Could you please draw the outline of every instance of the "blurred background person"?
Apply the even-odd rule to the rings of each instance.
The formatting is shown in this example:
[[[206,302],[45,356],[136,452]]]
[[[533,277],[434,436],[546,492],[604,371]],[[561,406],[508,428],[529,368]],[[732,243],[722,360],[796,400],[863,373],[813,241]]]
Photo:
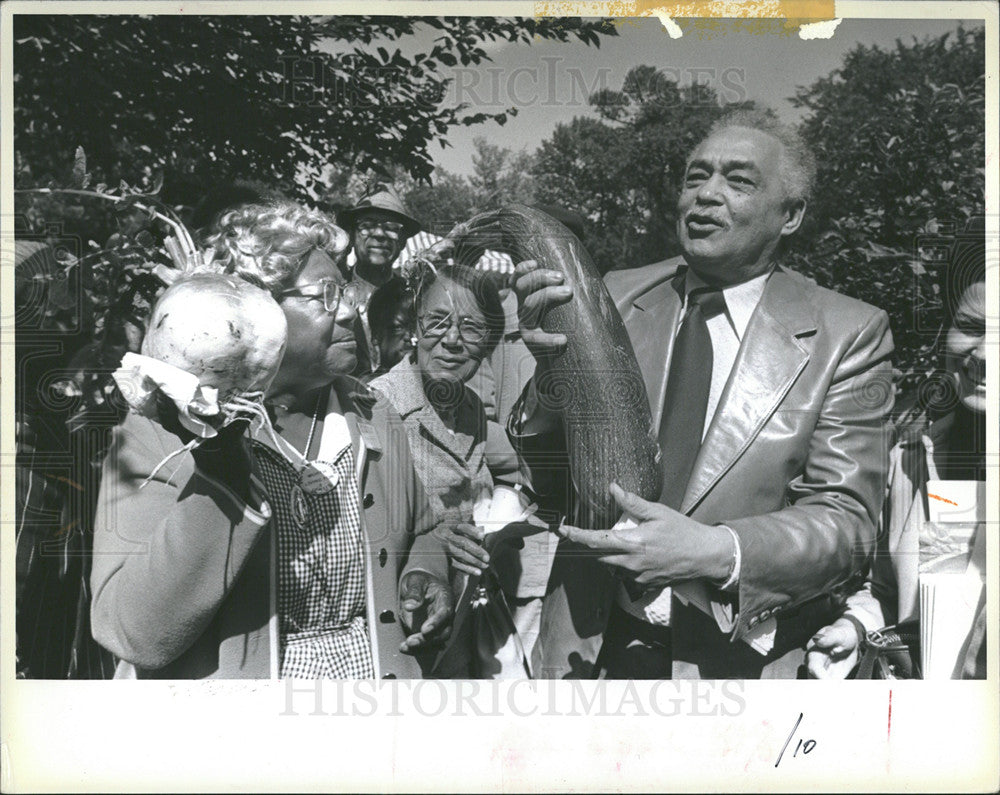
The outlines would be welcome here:
[[[867,633],[920,617],[919,580],[922,547],[928,548],[936,542],[928,535],[940,532],[929,519],[932,511],[928,483],[934,481],[985,481],[986,438],[986,307],[984,238],[970,241],[961,240],[953,247],[943,297],[948,318],[938,340],[942,370],[933,377],[930,402],[908,426],[900,428],[899,439],[891,454],[887,494],[881,518],[880,538],[871,573],[862,589],[848,597],[845,611],[839,619],[817,632],[807,647],[806,663],[809,675],[816,678],[845,678],[854,671],[863,653]],[[956,674],[980,679],[985,676],[985,604],[982,598],[971,634],[967,640]],[[985,532],[985,525],[980,522],[976,532]]]
[[[338,213],[337,222],[351,235],[352,249],[348,256],[348,263],[353,263],[351,280],[357,290],[359,301],[358,308],[360,324],[363,331],[362,345],[358,352],[359,364],[356,373],[360,378],[379,369],[378,350],[372,339],[367,311],[370,298],[375,289],[389,281],[393,273],[393,266],[409,238],[421,230],[420,222],[408,213],[400,198],[392,188],[377,182],[358,203]]]
[[[15,338],[14,355],[19,386],[15,393],[15,511],[16,677],[50,679],[111,678],[117,661],[91,638],[89,615],[89,579],[99,458],[116,417],[105,405],[99,421],[82,428],[78,419],[85,408],[92,408],[90,380],[79,364],[98,344],[90,340],[93,320],[86,312],[88,304],[73,294],[73,280],[66,274],[70,261],[61,261],[52,245],[41,240],[18,239],[14,241]],[[58,335],[59,345],[52,345],[52,335]]]
[[[395,276],[374,291],[369,301],[368,316],[373,344],[378,352],[379,367],[368,377],[373,378],[383,375],[396,366],[415,347],[417,340],[415,332],[416,326],[413,304],[413,295],[402,278]]]

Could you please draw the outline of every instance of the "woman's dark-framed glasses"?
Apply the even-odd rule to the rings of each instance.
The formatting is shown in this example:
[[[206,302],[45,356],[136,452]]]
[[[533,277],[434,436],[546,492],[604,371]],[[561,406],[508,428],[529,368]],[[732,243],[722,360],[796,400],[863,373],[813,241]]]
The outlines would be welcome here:
[[[293,296],[316,299],[322,299],[325,311],[329,313],[336,313],[342,304],[352,309],[357,309],[361,302],[361,295],[357,286],[353,283],[342,284],[331,280],[324,280],[318,282],[300,286],[282,291],[281,296]]]
[[[434,339],[440,338],[447,334],[454,322],[452,315],[442,315],[418,316],[417,323],[421,336]],[[488,337],[489,329],[485,324],[471,317],[461,317],[457,323],[458,337],[468,344],[480,344]]]

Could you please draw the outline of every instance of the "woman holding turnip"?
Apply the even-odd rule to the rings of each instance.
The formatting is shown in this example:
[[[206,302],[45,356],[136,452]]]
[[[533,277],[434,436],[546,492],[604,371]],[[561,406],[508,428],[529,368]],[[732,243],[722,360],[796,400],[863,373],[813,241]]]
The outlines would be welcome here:
[[[338,266],[347,236],[322,215],[288,204],[246,206],[223,215],[207,239],[206,274],[181,278],[157,303],[132,382],[118,378],[125,393],[156,383],[152,403],[125,395],[148,416],[131,413],[117,431],[102,482],[95,547],[92,618],[95,638],[124,661],[118,674],[165,678],[356,678],[421,676],[424,648],[448,635],[452,610],[444,546],[432,532],[433,518],[396,415],[388,404],[348,375],[357,364],[356,298]],[[184,373],[197,375],[196,384],[183,389]],[[201,350],[213,335],[223,338],[205,353]]]

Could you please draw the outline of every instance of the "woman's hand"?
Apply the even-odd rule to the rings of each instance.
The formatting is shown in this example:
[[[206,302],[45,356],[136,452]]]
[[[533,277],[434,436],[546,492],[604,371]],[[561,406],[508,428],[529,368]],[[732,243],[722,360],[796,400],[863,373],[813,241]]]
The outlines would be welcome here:
[[[465,523],[439,525],[433,532],[446,546],[453,568],[471,575],[481,575],[483,570],[488,566],[490,557],[481,544],[486,533],[482,528]]]
[[[250,415],[234,417],[233,421],[223,426],[224,416],[214,418],[203,418],[206,423],[215,426],[217,431],[215,436],[207,439],[198,447],[206,450],[215,449],[231,449],[245,433],[251,420]],[[157,420],[163,428],[178,437],[182,444],[187,444],[197,438],[196,434],[187,429],[180,421],[178,408],[174,402],[159,389],[156,394],[157,412]]]
[[[454,617],[454,601],[448,584],[421,570],[414,570],[407,573],[400,584],[399,594],[400,618],[405,629],[409,634],[400,646],[400,651],[408,654],[447,640],[451,632],[451,623]]]
[[[239,494],[243,495],[248,487],[252,466],[248,450],[242,441],[249,424],[249,417],[240,417],[219,428],[215,436],[204,440],[190,449],[190,454],[200,469],[230,486]],[[184,446],[199,438],[181,424],[176,404],[161,392],[157,392],[157,420],[164,429],[174,434]]]
[[[853,622],[846,618],[840,618],[832,624],[821,629],[812,637],[807,645],[806,663],[809,675],[817,679],[845,679],[858,662],[861,639]]]

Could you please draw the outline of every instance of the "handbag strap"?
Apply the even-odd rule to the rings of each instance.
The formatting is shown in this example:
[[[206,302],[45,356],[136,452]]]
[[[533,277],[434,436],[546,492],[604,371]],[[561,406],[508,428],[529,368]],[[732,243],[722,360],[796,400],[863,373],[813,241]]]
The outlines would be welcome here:
[[[860,643],[861,653],[861,658],[856,670],[855,679],[859,680],[872,679],[874,669],[880,653],[880,647],[868,642],[868,635],[862,636]]]
[[[509,631],[517,654],[527,678],[532,678],[529,658],[524,647],[523,642],[517,629],[510,606],[495,574],[491,569],[487,569],[482,576],[482,581],[485,585],[488,595],[487,599],[495,600],[496,611],[500,616],[507,631]],[[472,606],[473,610],[482,608],[486,605],[474,601]]]
[[[905,638],[913,632],[916,625],[915,620],[901,624],[888,626],[868,633],[862,641],[862,655],[856,671],[855,679],[873,679],[876,666],[880,667],[881,679],[890,670],[885,659],[886,652],[900,652],[911,653]]]

